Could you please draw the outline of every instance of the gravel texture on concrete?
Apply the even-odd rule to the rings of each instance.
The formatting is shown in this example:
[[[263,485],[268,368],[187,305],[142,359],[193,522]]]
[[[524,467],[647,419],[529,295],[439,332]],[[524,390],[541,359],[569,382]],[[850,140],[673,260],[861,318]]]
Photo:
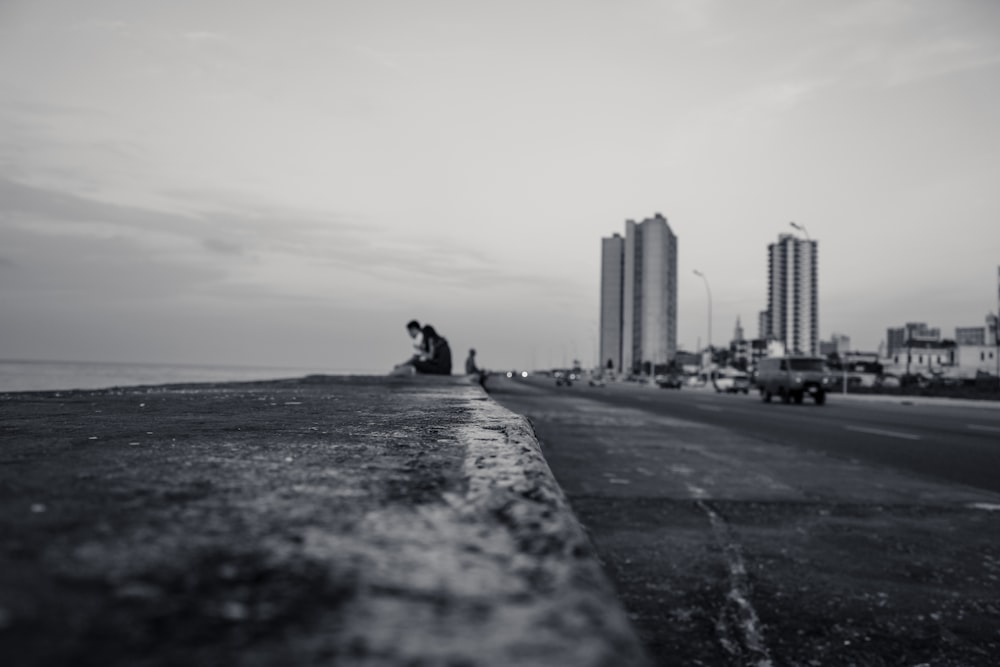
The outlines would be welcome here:
[[[0,394],[0,663],[7,665],[359,665],[370,666],[645,665],[648,661],[583,532],[551,474],[528,422],[492,401],[479,386],[457,377],[388,378],[312,376],[304,379],[255,383],[180,385],[102,390]]]

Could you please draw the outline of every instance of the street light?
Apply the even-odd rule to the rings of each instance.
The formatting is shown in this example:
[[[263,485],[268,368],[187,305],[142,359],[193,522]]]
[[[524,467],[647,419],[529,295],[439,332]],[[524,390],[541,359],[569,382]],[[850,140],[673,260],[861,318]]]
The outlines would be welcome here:
[[[809,236],[808,232],[805,226],[793,221],[789,223],[791,227],[802,232],[806,237],[807,240],[811,240]]]
[[[693,273],[698,276],[701,277],[704,282],[706,288],[708,300],[708,347],[711,356],[712,348],[712,301],[709,283],[706,276],[698,270],[694,270]]]

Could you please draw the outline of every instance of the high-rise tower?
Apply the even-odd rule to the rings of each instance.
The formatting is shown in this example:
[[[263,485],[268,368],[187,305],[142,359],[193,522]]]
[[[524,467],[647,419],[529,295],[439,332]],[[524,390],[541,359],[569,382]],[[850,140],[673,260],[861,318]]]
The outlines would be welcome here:
[[[612,237],[602,239],[601,297],[600,306],[600,348],[599,365],[603,369],[611,368],[616,371],[620,371],[622,367],[622,329],[624,262],[624,239],[616,232]]]
[[[819,351],[818,266],[817,242],[809,239],[800,239],[790,234],[781,234],[777,243],[770,244],[768,248],[769,279],[768,286],[767,337],[784,342],[787,353],[816,355]]]
[[[652,372],[656,366],[667,364],[676,354],[677,310],[677,239],[665,218],[660,213],[639,223],[627,220],[625,239],[617,235],[602,240],[601,363],[605,368],[612,359],[615,370],[629,372]],[[617,309],[615,304],[619,294],[621,307]]]

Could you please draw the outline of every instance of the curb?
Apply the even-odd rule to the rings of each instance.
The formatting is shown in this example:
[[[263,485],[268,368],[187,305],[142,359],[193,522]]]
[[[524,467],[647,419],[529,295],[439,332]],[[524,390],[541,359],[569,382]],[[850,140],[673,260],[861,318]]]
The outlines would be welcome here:
[[[367,522],[394,572],[406,571],[406,580],[395,584],[409,588],[402,596],[376,571],[366,585],[367,595],[358,599],[344,634],[365,645],[367,655],[393,655],[390,665],[453,664],[542,667],[568,666],[647,666],[648,659],[595,556],[589,541],[545,461],[529,422],[490,399],[483,389],[475,385],[462,391],[472,419],[456,435],[466,449],[464,471],[467,481],[464,492],[446,494],[447,505],[423,509],[416,515],[403,508],[388,508],[370,514]],[[446,596],[449,611],[428,614],[426,596]],[[427,552],[425,539],[432,534],[437,547]]]

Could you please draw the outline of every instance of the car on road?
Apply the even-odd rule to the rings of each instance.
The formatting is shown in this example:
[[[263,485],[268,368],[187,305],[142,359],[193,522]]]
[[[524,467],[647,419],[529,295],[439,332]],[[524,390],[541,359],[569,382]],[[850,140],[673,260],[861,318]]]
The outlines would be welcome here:
[[[606,382],[602,374],[596,373],[590,373],[588,380],[588,385],[592,387],[602,387],[606,386]]]
[[[824,358],[807,356],[782,356],[761,359],[758,363],[757,385],[764,402],[770,402],[773,396],[779,397],[783,403],[794,402],[800,405],[808,394],[818,406],[825,403],[827,392],[833,388],[833,379],[827,370]]]
[[[741,372],[726,371],[718,373],[713,379],[713,384],[716,391],[720,393],[724,392],[729,393],[741,393],[748,394],[751,384],[749,375]]]
[[[663,374],[655,376],[654,381],[660,388],[672,388],[681,389],[683,382],[682,378],[676,374]]]
[[[573,383],[580,380],[579,376],[575,371],[562,369],[554,371],[553,374],[556,386],[572,386]]]

